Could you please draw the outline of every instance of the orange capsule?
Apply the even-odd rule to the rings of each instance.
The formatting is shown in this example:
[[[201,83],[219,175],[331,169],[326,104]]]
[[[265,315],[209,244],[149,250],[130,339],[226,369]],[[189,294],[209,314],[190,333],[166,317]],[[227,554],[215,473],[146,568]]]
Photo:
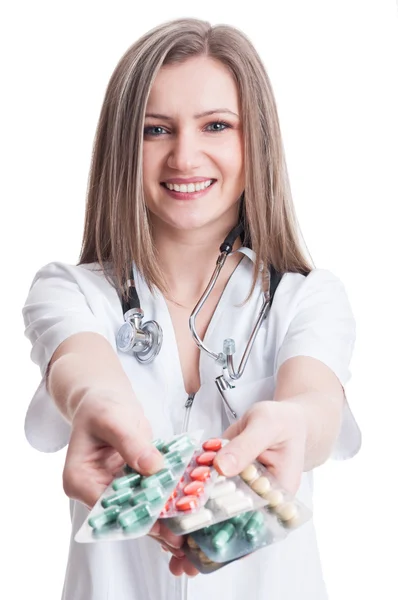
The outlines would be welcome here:
[[[194,509],[198,507],[198,498],[195,496],[190,495],[192,496],[185,496],[176,501],[176,505],[177,510],[184,511],[189,511]]]
[[[193,481],[185,486],[183,490],[184,494],[189,495],[199,496],[204,493],[204,485],[202,482],[198,481]]]
[[[214,459],[216,455],[216,452],[210,451],[203,453],[196,458],[196,460],[197,464],[201,465],[205,465],[209,466],[213,464]]]
[[[210,469],[211,468],[204,466],[200,467],[195,467],[190,474],[191,479],[197,481],[201,481],[203,482],[210,478],[211,474]]]
[[[211,451],[216,452],[220,450],[222,446],[222,442],[220,439],[216,438],[212,438],[203,443],[202,448],[206,451]]]

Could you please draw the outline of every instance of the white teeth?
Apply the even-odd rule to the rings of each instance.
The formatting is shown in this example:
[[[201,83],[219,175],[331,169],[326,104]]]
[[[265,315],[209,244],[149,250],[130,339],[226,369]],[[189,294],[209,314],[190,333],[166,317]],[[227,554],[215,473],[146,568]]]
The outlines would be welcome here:
[[[167,183],[165,184],[168,189],[172,191],[175,191],[183,193],[192,193],[204,190],[212,184],[212,180],[207,180],[207,181],[195,183],[183,184],[175,184]]]

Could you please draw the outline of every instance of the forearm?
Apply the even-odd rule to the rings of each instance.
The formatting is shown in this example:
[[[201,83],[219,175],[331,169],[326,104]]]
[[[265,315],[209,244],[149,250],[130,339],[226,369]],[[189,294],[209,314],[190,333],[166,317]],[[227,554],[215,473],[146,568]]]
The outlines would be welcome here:
[[[308,471],[324,463],[329,457],[340,430],[344,397],[342,390],[341,394],[337,394],[332,397],[320,392],[306,392],[293,397],[278,400],[282,402],[288,402],[300,408],[300,412],[304,420],[306,431],[306,440],[304,470]]]
[[[130,382],[121,365],[120,361],[107,340],[94,333],[81,333],[73,336],[62,343],[55,353],[50,363],[47,379],[47,388],[56,405],[67,421],[71,422],[80,403],[87,394],[94,395],[100,395],[112,391],[120,394],[120,396],[135,398]]]

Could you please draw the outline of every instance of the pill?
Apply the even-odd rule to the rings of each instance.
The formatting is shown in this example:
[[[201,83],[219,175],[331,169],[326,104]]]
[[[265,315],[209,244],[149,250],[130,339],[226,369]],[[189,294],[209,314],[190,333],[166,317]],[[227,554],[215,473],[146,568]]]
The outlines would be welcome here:
[[[204,509],[194,514],[185,516],[181,518],[179,523],[181,528],[186,531],[189,530],[195,530],[200,528],[211,522],[213,516],[212,512],[208,509]]]
[[[101,504],[104,509],[112,505],[121,505],[128,501],[131,497],[133,493],[133,489],[129,488],[123,488],[116,493],[109,496],[105,497],[101,500]]]
[[[158,438],[152,441],[152,445],[156,447],[156,449],[162,452],[165,445],[165,443],[162,439]]]
[[[113,505],[103,510],[100,514],[93,516],[88,519],[88,523],[93,529],[98,529],[109,523],[112,523],[116,521],[121,512],[120,506]]]
[[[122,477],[115,479],[112,484],[113,489],[117,491],[118,490],[124,487],[134,487],[138,486],[141,480],[141,476],[139,473],[132,471],[132,472]]]
[[[233,536],[235,532],[235,526],[231,523],[227,523],[212,537],[212,543],[215,549],[219,550],[223,548]]]
[[[237,490],[230,493],[214,499],[214,503],[218,508],[222,508],[228,504],[232,502],[233,503],[240,499],[244,497],[244,494],[242,490]]]
[[[210,468],[206,466],[200,466],[202,467],[197,467],[192,470],[190,474],[191,479],[194,480],[201,481],[205,481],[210,478],[211,474]]]
[[[231,502],[225,506],[224,505],[224,510],[227,515],[232,515],[235,513],[247,510],[253,506],[253,502],[251,498],[247,496],[242,497],[244,498],[237,498],[235,502]]]
[[[236,485],[234,481],[230,480],[224,482],[220,484],[215,485],[210,492],[209,497],[209,499],[213,499],[228,495],[235,491],[236,487]]]
[[[172,441],[167,444],[165,444],[162,451],[165,453],[167,453],[178,449],[180,452],[184,452],[193,448],[194,444],[192,440],[189,436],[185,435]]]
[[[212,452],[208,451],[210,452],[205,452],[200,455],[196,458],[196,463],[199,465],[205,465],[210,466],[213,464],[215,456],[216,456],[216,452]]]
[[[276,512],[280,518],[281,520],[286,522],[296,518],[298,515],[298,511],[296,505],[292,502],[287,502],[283,504],[281,504],[276,508]]]
[[[177,495],[177,489],[174,489],[172,493],[170,494],[169,499],[170,500],[174,499]]]
[[[244,528],[244,532],[247,539],[250,541],[254,540],[263,530],[265,519],[264,514],[260,511],[255,511],[247,523]]]
[[[124,512],[118,516],[118,522],[124,529],[139,521],[147,517],[152,517],[152,512],[149,503],[144,503],[139,505]]]
[[[159,486],[157,487],[151,487],[143,490],[133,495],[130,501],[131,504],[135,506],[141,503],[146,502],[153,502],[162,498],[164,495],[162,488]]]
[[[199,556],[198,557],[202,564],[206,565],[210,565],[214,563],[213,562],[203,551],[204,550],[200,550],[197,556]]]
[[[254,479],[257,475],[258,474],[257,469],[254,464],[251,464],[243,470],[240,474],[241,478],[245,481],[248,482]]]
[[[203,443],[202,448],[206,451],[212,451],[216,452],[221,449],[222,445],[222,441],[220,439],[216,438],[212,438]]]
[[[235,517],[231,517],[230,522],[231,522],[237,527],[241,525],[242,525],[248,521],[253,513],[249,512],[244,512],[234,516]]]
[[[187,543],[190,549],[195,550],[199,549],[199,547],[195,540],[189,535],[187,538]]]
[[[267,501],[268,499],[268,504],[271,508],[275,508],[276,507],[283,502],[283,495],[281,491],[277,490],[271,490],[266,496]]]
[[[271,486],[270,482],[268,478],[264,476],[260,477],[250,484],[250,487],[258,494],[263,497],[270,491],[271,487]]]
[[[175,480],[175,478],[171,470],[166,468],[167,469],[163,469],[155,474],[147,477],[143,477],[141,481],[141,488],[157,487],[160,482],[163,486],[167,485]]]
[[[203,494],[205,490],[204,485],[202,482],[198,481],[193,481],[189,483],[183,488],[183,490],[184,494],[189,495],[199,496]]]
[[[176,508],[180,511],[187,511],[192,510],[198,507],[199,506],[197,497],[192,495],[190,496],[185,496],[177,500],[175,504]]]
[[[183,459],[179,451],[175,449],[175,451],[170,452],[165,455],[165,464],[168,468],[169,467],[183,463]]]

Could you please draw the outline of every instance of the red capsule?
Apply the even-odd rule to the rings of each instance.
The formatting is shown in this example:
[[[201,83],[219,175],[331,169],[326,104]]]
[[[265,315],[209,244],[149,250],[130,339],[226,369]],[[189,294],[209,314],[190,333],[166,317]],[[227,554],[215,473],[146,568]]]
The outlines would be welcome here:
[[[204,485],[202,482],[198,481],[193,481],[185,486],[183,490],[184,494],[189,495],[199,496],[203,494],[204,492]]]
[[[212,451],[216,452],[220,450],[222,446],[222,442],[220,439],[216,438],[212,438],[203,443],[202,448],[206,451]]]
[[[206,466],[202,466],[200,467],[195,467],[190,474],[191,479],[197,481],[201,481],[203,482],[210,478],[211,475],[210,468]]]
[[[211,466],[213,463],[214,459],[216,455],[216,452],[208,451],[210,452],[205,452],[198,456],[196,459],[197,464]]]
[[[197,497],[193,496],[185,496],[176,501],[176,506],[177,510],[184,511],[189,511],[194,509],[198,507],[198,501]]]

